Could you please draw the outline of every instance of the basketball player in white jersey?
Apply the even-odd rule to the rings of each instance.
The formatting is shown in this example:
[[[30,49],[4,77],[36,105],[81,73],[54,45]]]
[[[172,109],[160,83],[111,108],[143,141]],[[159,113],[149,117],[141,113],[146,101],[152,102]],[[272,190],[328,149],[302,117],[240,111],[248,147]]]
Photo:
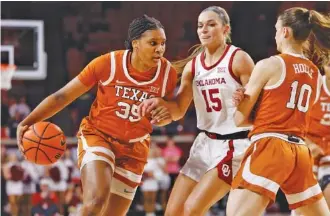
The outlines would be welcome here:
[[[247,53],[236,47],[226,42],[230,42],[230,23],[228,15],[225,10],[219,7],[214,6],[204,9],[199,16],[197,32],[201,43],[189,57],[173,64],[182,74],[181,85],[174,101],[165,101],[160,98],[155,98],[144,101],[140,106],[140,114],[144,115],[150,112],[153,121],[161,120],[166,113],[160,110],[164,105],[170,111],[173,120],[178,120],[184,116],[193,98],[197,115],[197,126],[201,131],[197,137],[190,151],[190,156],[177,178],[168,203],[165,214],[169,216],[188,215],[204,215],[210,207],[229,192],[232,179],[238,168],[242,156],[249,143],[247,139],[248,129],[235,127],[233,116],[236,108],[232,101],[233,93],[247,83],[254,65],[253,61]]]

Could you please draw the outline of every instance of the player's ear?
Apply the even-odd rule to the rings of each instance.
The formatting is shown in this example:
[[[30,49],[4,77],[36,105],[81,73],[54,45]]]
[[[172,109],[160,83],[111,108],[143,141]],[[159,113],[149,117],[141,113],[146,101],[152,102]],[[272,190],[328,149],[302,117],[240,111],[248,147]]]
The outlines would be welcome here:
[[[224,28],[224,34],[228,34],[230,31],[230,26],[229,25],[225,25]]]
[[[292,29],[288,27],[283,27],[283,32],[284,38],[288,38],[292,33]]]
[[[133,40],[132,43],[133,50],[137,50],[138,49],[139,41],[137,40]]]

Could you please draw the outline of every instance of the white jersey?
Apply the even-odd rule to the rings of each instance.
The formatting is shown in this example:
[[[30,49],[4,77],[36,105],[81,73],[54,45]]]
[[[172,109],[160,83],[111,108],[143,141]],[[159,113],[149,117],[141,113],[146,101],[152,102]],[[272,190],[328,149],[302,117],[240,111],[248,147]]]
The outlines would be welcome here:
[[[205,65],[204,56],[204,52],[195,57],[192,62],[193,84],[193,97],[196,110],[197,120],[197,127],[201,130],[224,135],[246,130],[249,128],[236,127],[233,118],[236,107],[233,105],[232,98],[233,93],[237,88],[242,87],[239,78],[234,75],[232,71],[232,64],[235,53],[240,49],[232,45],[228,45],[220,59],[213,65],[208,67]]]

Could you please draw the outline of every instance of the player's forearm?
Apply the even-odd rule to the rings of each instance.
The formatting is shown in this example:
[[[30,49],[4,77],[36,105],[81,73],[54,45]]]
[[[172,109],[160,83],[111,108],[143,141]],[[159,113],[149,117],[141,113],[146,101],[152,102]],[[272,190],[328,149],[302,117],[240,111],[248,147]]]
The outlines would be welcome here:
[[[251,118],[246,116],[242,113],[238,111],[236,111],[234,115],[234,121],[236,126],[239,127],[247,127],[252,125],[252,123]]]
[[[164,104],[169,110],[170,114],[171,112],[172,120],[175,121],[179,120],[184,117],[185,113],[186,113],[191,101],[191,99],[188,103],[182,102],[183,103],[178,102],[181,100],[176,99],[178,100],[172,101],[165,101]]]
[[[172,101],[173,102],[168,102],[166,106],[167,106],[172,116],[172,119],[175,121],[179,120],[184,117],[185,114],[187,109],[185,109],[179,106],[180,105],[176,102]]]
[[[60,94],[55,93],[45,98],[28,116],[19,124],[24,125],[31,125],[37,122],[42,121],[51,117],[63,109],[74,100],[67,100],[65,96]]]
[[[180,107],[177,102],[173,101],[166,101],[164,105],[169,109],[169,111],[171,114],[173,120],[176,121],[180,119],[184,116],[184,112],[180,109]]]
[[[62,88],[45,99],[19,124],[22,125],[31,125],[37,122],[42,121],[51,117],[63,109],[69,104],[77,98],[89,90],[93,87],[93,85],[87,86],[80,81],[78,77],[76,77],[67,84]]]

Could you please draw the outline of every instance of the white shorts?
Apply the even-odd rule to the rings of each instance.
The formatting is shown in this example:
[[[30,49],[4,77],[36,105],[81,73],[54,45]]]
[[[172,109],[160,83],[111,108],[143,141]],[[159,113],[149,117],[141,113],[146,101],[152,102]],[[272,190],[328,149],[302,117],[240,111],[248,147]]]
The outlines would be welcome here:
[[[144,180],[141,186],[141,191],[146,192],[158,191],[159,189],[158,181],[155,179],[153,178],[149,178]]]
[[[210,170],[216,167],[218,168],[218,173],[219,177],[229,184],[231,184],[231,180],[235,175],[240,165],[242,159],[244,155],[245,151],[249,146],[251,142],[247,139],[227,140],[222,140],[212,139],[207,136],[204,132],[201,132],[196,138],[190,150],[190,155],[187,161],[183,167],[180,172],[181,173],[189,177],[197,182],[199,182],[204,174]]]
[[[8,180],[6,183],[6,191],[7,195],[14,195],[18,196],[23,195],[23,182],[21,181],[16,181]],[[1,190],[4,190],[2,187]]]
[[[171,180],[169,175],[164,173],[164,174],[157,176],[155,176],[157,180],[159,185],[159,189],[162,190],[167,190],[169,189],[171,184]]]

